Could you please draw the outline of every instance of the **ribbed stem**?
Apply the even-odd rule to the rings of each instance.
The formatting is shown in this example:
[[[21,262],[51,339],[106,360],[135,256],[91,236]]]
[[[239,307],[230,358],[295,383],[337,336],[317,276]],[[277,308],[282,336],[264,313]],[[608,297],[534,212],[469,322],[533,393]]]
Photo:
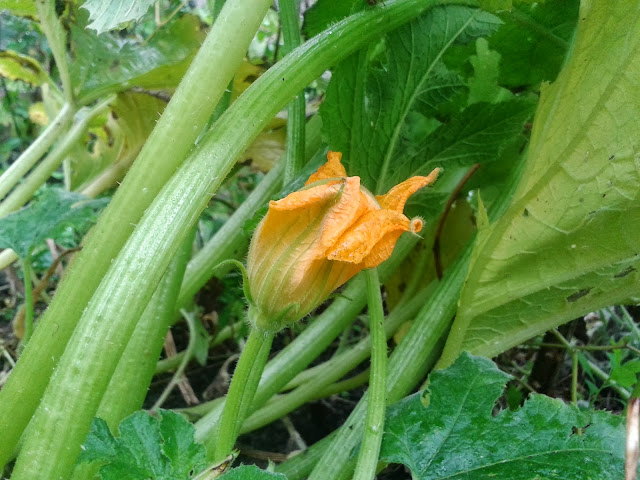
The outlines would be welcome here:
[[[140,320],[121,358],[102,399],[96,416],[106,421],[112,432],[117,431],[117,427],[124,418],[141,408],[153,376],[156,362],[160,354],[167,331],[175,315],[176,300],[187,262],[190,257],[195,229],[191,233],[172,260],[164,276]],[[98,469],[96,463],[78,463],[73,471],[72,480],[93,480]]]
[[[374,480],[383,433],[386,404],[387,358],[387,346],[384,328],[384,314],[377,268],[366,270],[369,320],[372,347],[371,352],[371,362],[370,383],[368,391],[369,397],[362,440],[355,471],[354,480]]]
[[[262,332],[257,329],[252,328],[233,375],[226,401],[215,436],[208,438],[205,444],[208,451],[208,458],[215,463],[222,461],[232,451],[244,420],[248,416],[258,384],[260,377],[266,363],[274,335],[270,332]]]

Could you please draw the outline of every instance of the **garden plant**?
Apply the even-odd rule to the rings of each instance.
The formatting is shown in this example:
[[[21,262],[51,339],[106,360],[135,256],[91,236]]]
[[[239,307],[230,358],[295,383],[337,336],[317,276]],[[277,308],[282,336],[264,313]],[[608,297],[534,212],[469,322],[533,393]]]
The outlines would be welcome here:
[[[337,0],[209,0],[0,0],[0,73],[4,95],[0,121],[5,128],[0,162],[0,326],[3,369],[0,379],[0,477],[14,480],[273,479],[635,479],[638,462],[640,339],[636,306],[640,300],[640,0]],[[256,461],[247,445],[272,435],[269,461]],[[304,421],[304,414],[321,401],[334,408],[320,420]],[[216,386],[205,402],[200,390],[194,394],[187,379]],[[316,426],[308,446],[296,428],[297,422]],[[559,359],[553,368],[543,362],[554,354]]]

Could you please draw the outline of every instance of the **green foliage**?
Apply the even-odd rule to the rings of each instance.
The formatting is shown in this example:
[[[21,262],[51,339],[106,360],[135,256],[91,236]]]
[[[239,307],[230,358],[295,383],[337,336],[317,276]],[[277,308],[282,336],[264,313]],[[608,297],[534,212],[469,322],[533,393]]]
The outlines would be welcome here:
[[[88,10],[91,22],[87,27],[95,30],[99,34],[106,31],[115,29],[130,21],[136,21],[145,14],[151,5],[155,3],[155,0],[87,0],[83,3],[82,7]]]
[[[610,379],[625,388],[633,388],[638,381],[638,373],[640,373],[640,359],[636,358],[628,360],[623,360],[621,350],[615,350],[609,354],[609,358],[612,369],[610,375]]]
[[[451,362],[460,350],[491,356],[576,316],[613,304],[625,302],[638,293],[640,261],[640,204],[639,200],[640,156],[636,139],[640,126],[640,100],[635,93],[640,84],[640,65],[638,54],[640,43],[640,14],[619,4],[597,4],[583,12],[571,58],[555,83],[544,87],[534,123],[525,172],[508,210],[497,222],[481,230],[453,330],[445,352],[446,362]],[[613,28],[629,32],[624,36],[610,35]],[[597,61],[599,69],[590,68]]]
[[[498,81],[500,54],[489,49],[487,40],[483,38],[479,38],[476,42],[476,55],[470,56],[470,61],[474,69],[474,76],[469,79],[469,104],[483,102],[497,103],[513,97],[510,91],[498,85]]]
[[[99,473],[102,480],[174,480],[191,478],[205,466],[205,454],[203,445],[194,442],[193,426],[180,415],[170,411],[160,410],[156,418],[141,410],[124,419],[118,427],[119,437],[115,438],[110,431],[105,421],[95,417],[80,457],[80,462],[102,462]]]
[[[439,124],[431,119],[446,115],[446,110],[458,111],[462,105],[460,96],[466,90],[460,78],[446,68],[441,59],[444,52],[455,42],[468,42],[481,35],[487,35],[498,25],[498,19],[492,15],[463,7],[434,8],[416,20],[388,35],[383,45],[375,45],[351,57],[336,68],[327,92],[327,97],[321,108],[325,133],[331,148],[343,152],[343,160],[349,172],[357,172],[363,183],[378,194],[397,183],[396,178],[406,178],[412,169],[401,167],[398,161],[410,156],[412,144],[426,142],[427,135]],[[406,137],[415,141],[410,143]]]
[[[232,469],[220,478],[222,480],[286,480],[285,476],[281,474],[272,473],[262,470],[255,466],[245,466],[245,465]]]
[[[134,86],[149,89],[172,89],[177,86],[195,53],[200,46],[203,38],[197,17],[186,15],[175,21],[160,31],[147,42],[142,45],[139,41],[129,40],[124,41],[109,34],[98,35],[75,24],[71,29],[71,36],[75,61],[71,64],[71,75],[76,93],[79,98],[95,98],[114,92],[124,91]]]
[[[302,32],[305,37],[309,38],[323,31],[333,23],[341,20],[351,14],[363,9],[367,4],[366,0],[342,0],[338,1],[330,0],[319,0],[306,11],[304,17],[304,22],[302,28]]]
[[[26,122],[37,85],[50,120],[64,101],[79,109],[115,93],[110,115],[97,118],[75,146],[65,153],[65,186],[93,193],[117,183],[147,141],[145,152],[76,262],[0,395],[0,429],[8,440],[0,443],[0,464],[7,462],[22,436],[24,444],[13,473],[16,480],[39,475],[67,478],[95,412],[114,397],[102,395],[115,369],[138,368],[124,349],[173,252],[212,195],[216,195],[199,224],[203,242],[227,220],[248,235],[223,237],[221,252],[240,258],[263,209],[242,227],[232,216],[252,189],[238,180],[215,192],[235,161],[272,116],[324,70],[333,69],[321,114],[328,147],[342,152],[349,174],[362,176],[362,184],[378,194],[408,177],[444,168],[437,184],[414,195],[405,212],[426,219],[421,249],[395,273],[398,292],[411,292],[435,275],[419,275],[431,269],[431,242],[437,217],[461,180],[474,164],[482,166],[461,189],[440,238],[442,264],[452,272],[429,294],[392,355],[389,398],[402,398],[423,378],[455,316],[443,362],[452,363],[464,349],[491,356],[564,321],[602,306],[638,297],[640,250],[639,164],[640,2],[585,0],[578,16],[579,0],[517,2],[511,10],[509,0],[462,1],[466,7],[428,0],[320,0],[305,13],[304,35],[317,37],[283,62],[276,9],[270,9],[251,46],[246,20],[254,10],[268,7],[269,1],[233,0],[215,42],[203,43],[202,22],[188,14],[159,26],[152,20],[116,34],[96,34],[139,19],[153,2],[127,0],[47,2],[52,14],[41,26],[56,54],[54,59],[32,21],[2,17],[1,49],[0,62],[4,91],[0,123],[11,131],[0,148],[1,159],[28,142],[36,130]],[[427,397],[413,396],[390,408],[382,460],[407,464],[415,478],[620,478],[624,437],[619,417],[582,410],[536,394],[521,406],[523,391],[510,386],[503,400],[511,409],[493,413],[507,377],[490,362],[464,354],[452,368],[432,374]],[[193,427],[171,411],[154,417],[140,411],[122,422],[116,438],[101,419],[94,419],[81,459],[99,464],[101,479],[214,479],[234,460],[206,466],[204,449],[193,441]],[[81,229],[95,205],[74,194],[45,191],[36,203],[0,221],[0,247],[11,247],[27,258],[44,238],[69,239],[68,225]],[[255,415],[268,417],[274,406],[300,404],[324,393],[310,389],[324,380],[316,368],[293,379],[321,353],[303,343],[306,332],[281,338],[277,346],[286,345],[267,368]],[[604,387],[633,387],[640,364],[631,354],[638,345],[611,337],[612,353],[575,348],[594,404]],[[247,311],[237,273],[211,283],[212,291],[197,298],[203,311],[216,313],[217,330],[227,335],[210,339],[198,321],[195,356],[201,364],[209,358],[209,346],[220,344]],[[330,453],[311,478],[343,478],[359,442],[362,422],[353,422],[333,438]],[[253,60],[277,64],[265,73],[254,67],[235,70],[237,83],[253,86],[233,103],[209,132],[205,123],[247,47]],[[350,316],[334,319],[332,305],[321,318],[323,346],[342,334],[338,349],[359,353],[350,341],[365,330],[359,325],[345,332]],[[224,480],[285,478],[251,466],[242,466],[225,473]],[[153,137],[148,135],[201,45],[195,65],[200,73],[188,75]],[[299,188],[325,158],[324,152],[276,196],[281,197]],[[0,1],[0,7],[21,14],[35,13],[32,2]],[[459,300],[469,255],[457,253],[477,230],[469,274]],[[317,97],[306,88],[307,113],[315,114]],[[203,417],[202,432],[215,428],[214,410]],[[57,144],[43,146],[39,159],[69,138],[63,131]],[[391,31],[389,25],[399,18],[415,20]],[[356,47],[364,48],[337,65],[332,64]],[[221,271],[193,257],[200,270]],[[194,12],[193,6],[173,0],[169,4]],[[502,218],[495,214],[495,203],[508,207]],[[309,463],[320,456],[312,452],[297,459]],[[527,161],[518,191],[516,174]],[[538,103],[533,131],[528,123]],[[50,87],[62,78],[65,88]]]
[[[46,238],[56,238],[64,233],[66,228],[71,227],[78,229],[82,229],[95,218],[95,209],[104,205],[104,200],[87,200],[85,196],[56,189],[47,189],[37,200],[28,206],[12,214],[0,219],[0,247],[13,249],[20,258],[27,258],[34,246],[45,241]]]
[[[538,87],[542,81],[551,81],[555,79],[563,63],[566,51],[571,45],[578,17],[579,0],[532,2],[515,6],[511,11],[497,14],[505,22],[497,32],[489,38],[489,47],[501,55],[502,66],[499,79],[501,84],[508,87]]]
[[[562,402],[542,395],[533,395],[516,411],[504,410],[492,415],[497,398],[501,395],[508,377],[489,360],[464,353],[450,368],[432,373],[426,392],[412,395],[389,408],[381,456],[384,461],[406,464],[415,480],[465,478],[502,480],[527,480],[535,478],[556,479],[576,478],[597,480],[615,479],[623,477],[625,432],[622,419],[609,413],[592,411],[584,412]]]

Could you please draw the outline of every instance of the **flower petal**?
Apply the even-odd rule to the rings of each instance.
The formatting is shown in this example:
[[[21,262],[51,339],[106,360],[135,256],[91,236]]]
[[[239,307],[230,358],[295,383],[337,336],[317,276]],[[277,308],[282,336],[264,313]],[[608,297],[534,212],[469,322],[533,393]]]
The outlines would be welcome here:
[[[339,200],[327,213],[322,230],[321,237],[319,244],[319,256],[326,257],[329,251],[333,250],[335,245],[339,238],[359,220],[363,216],[372,211],[379,210],[377,202],[361,191],[359,177],[348,177],[346,183],[345,187]]]
[[[427,176],[414,176],[399,184],[390,189],[388,194],[376,196],[376,199],[382,208],[396,211],[401,213],[403,210],[406,202],[411,195],[421,188],[434,183],[441,169],[436,168]]]
[[[396,230],[387,234],[374,246],[369,254],[365,257],[361,263],[361,268],[371,268],[376,267],[388,259],[391,255],[399,238],[404,231],[400,230]],[[410,223],[410,230],[413,234],[419,232],[422,228],[423,224],[422,219],[418,218],[413,218]]]
[[[401,213],[391,210],[376,210],[363,215],[355,224],[342,235],[328,256],[329,260],[335,260],[358,264],[362,262],[386,236],[397,233],[391,246],[395,244],[401,233],[411,230],[411,221]],[[394,239],[393,235],[389,238]]]
[[[323,165],[314,173],[310,176],[305,185],[307,185],[320,180],[343,177],[347,177],[346,171],[341,163],[342,153],[338,152],[329,151],[327,155],[327,162]]]
[[[338,195],[340,191],[345,185],[346,181],[338,181],[320,185],[291,193],[284,198],[276,201],[272,200],[269,204],[269,213],[273,210],[278,211],[291,211],[299,209],[304,210],[311,208],[320,204],[326,204]]]
[[[257,227],[250,245],[247,264],[249,276],[254,278],[256,283],[261,283],[268,270],[262,265],[271,265],[279,259],[291,245],[299,243],[298,239],[304,235],[314,239],[318,237],[321,223],[318,219],[322,217],[329,207],[330,203],[340,194],[340,190],[344,188],[344,182],[337,182],[331,185],[327,184],[292,193],[283,199],[270,202],[269,209],[266,215]]]

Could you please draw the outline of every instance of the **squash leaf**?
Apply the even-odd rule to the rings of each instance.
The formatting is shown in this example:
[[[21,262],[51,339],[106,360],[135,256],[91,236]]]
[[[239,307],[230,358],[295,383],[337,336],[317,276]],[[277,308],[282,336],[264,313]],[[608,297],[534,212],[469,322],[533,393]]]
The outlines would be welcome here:
[[[509,375],[502,372],[489,360],[464,353],[450,368],[431,373],[429,387],[425,392],[412,395],[389,407],[380,459],[388,462],[401,463],[410,468],[414,480],[459,479],[494,480],[571,479],[613,480],[624,477],[624,456],[625,434],[623,418],[605,412],[583,411],[556,399],[534,394],[517,411],[503,410],[494,415],[495,403],[505,386]]]

